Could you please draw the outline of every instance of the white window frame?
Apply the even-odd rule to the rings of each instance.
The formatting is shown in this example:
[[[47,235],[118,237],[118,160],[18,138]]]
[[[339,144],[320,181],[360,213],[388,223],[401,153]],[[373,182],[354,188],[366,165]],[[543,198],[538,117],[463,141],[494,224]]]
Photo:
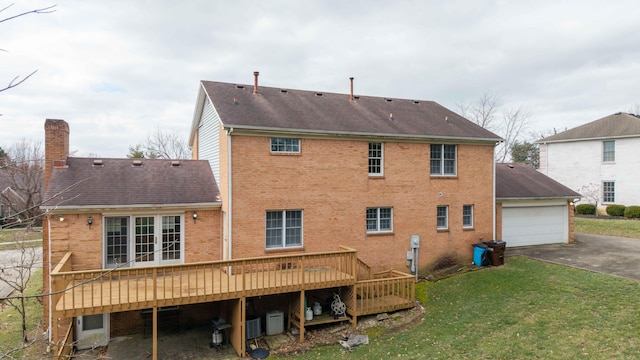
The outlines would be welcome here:
[[[380,142],[369,142],[368,147],[368,176],[384,176],[384,143]],[[376,156],[372,155],[372,151],[375,152],[379,151],[379,156],[375,155]],[[373,150],[371,146],[379,145],[379,149],[375,148]],[[376,168],[380,171],[371,171]]]
[[[270,140],[270,153],[293,153],[295,154],[300,153],[300,138],[272,137]]]
[[[615,203],[615,181],[603,181],[602,184],[602,203],[605,204],[611,204]],[[612,200],[610,201],[607,200],[608,195],[612,197]],[[610,184],[610,189],[608,189],[608,184]]]
[[[445,205],[439,205],[441,206],[437,206],[436,213],[436,226],[437,230],[446,230],[449,228],[448,225],[448,212],[449,206]],[[442,208],[444,211],[444,215],[440,215],[440,211]],[[444,219],[444,224],[440,224],[440,219]]]
[[[366,209],[366,215],[365,228],[367,233],[386,233],[393,232],[393,207],[370,207]],[[381,210],[388,210],[388,217],[382,217],[383,215]],[[369,228],[370,221],[375,221],[374,228]],[[388,227],[383,227],[385,222],[388,222]],[[374,217],[370,217],[371,214]]]
[[[104,268],[129,267],[155,265],[159,265],[180,264],[184,263],[185,236],[185,228],[184,213],[169,213],[112,214],[105,214],[102,218],[103,267]],[[108,263],[107,218],[128,218],[126,239],[127,237],[126,248],[127,260],[122,262]],[[154,248],[154,260],[150,261],[136,261],[136,226],[135,219],[139,217],[154,217],[154,235],[155,239]],[[169,253],[163,251],[164,239],[164,225],[163,221],[167,217],[179,217],[179,223],[175,224],[179,226],[179,252],[171,252],[173,254],[179,254],[179,258],[163,259],[164,255]]]
[[[300,209],[294,209],[290,210],[267,210],[265,213],[265,248],[268,250],[279,249],[302,248],[304,244],[304,212]],[[300,243],[288,245],[287,240],[288,230],[299,229]],[[279,213],[282,215],[280,223],[278,227],[269,227],[269,215],[270,213],[274,214]],[[269,231],[273,231],[278,229],[280,232],[279,236],[280,240],[279,244],[273,245],[268,244],[269,236]],[[293,213],[300,213],[300,225],[287,227],[288,220]]]
[[[465,204],[464,206],[463,204],[462,218],[463,228],[473,228],[474,226],[474,206],[471,204]],[[465,209],[469,209],[469,214],[465,214]],[[468,223],[465,223],[465,220],[468,216],[469,220]]]
[[[431,144],[430,149],[430,163],[429,161],[430,175],[433,176],[457,176],[457,145],[453,144]],[[451,149],[449,148],[453,147],[454,153],[453,159],[445,158],[446,149]],[[445,172],[445,164],[452,161],[453,161],[453,172]],[[435,147],[439,147],[439,152],[440,154],[438,158],[434,158],[434,151],[433,151]],[[438,169],[434,172],[434,161],[438,161]]]
[[[602,162],[605,163],[614,163],[615,161],[615,140],[606,140],[602,142]],[[608,148],[607,144],[611,144],[611,148]]]

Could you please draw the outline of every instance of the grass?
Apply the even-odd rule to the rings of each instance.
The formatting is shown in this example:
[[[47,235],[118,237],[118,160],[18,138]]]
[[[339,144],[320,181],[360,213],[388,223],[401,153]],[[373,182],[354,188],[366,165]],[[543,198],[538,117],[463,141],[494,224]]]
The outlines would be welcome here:
[[[419,292],[426,292],[425,306],[426,310],[425,321],[408,332],[378,336],[370,339],[370,344],[359,347],[350,352],[344,352],[340,346],[320,347],[295,359],[330,359],[335,358],[368,359],[394,358],[409,359],[518,359],[522,358],[555,359],[623,359],[637,357],[640,352],[640,340],[637,336],[640,320],[637,305],[640,301],[640,286],[638,282],[541,262],[521,257],[513,257],[502,267],[482,269],[433,283],[418,283]]]
[[[3,304],[0,314],[0,357],[9,351],[18,348],[22,346],[21,335],[22,335],[20,314],[14,308],[7,304]],[[36,298],[27,300],[26,308],[27,320],[27,328],[30,334],[29,340],[33,340],[39,330],[38,326],[42,316],[42,305]],[[32,275],[26,293],[28,295],[35,295],[41,293],[42,285],[42,270],[37,270]],[[11,353],[7,359],[37,358],[40,356],[34,356],[39,352],[34,346],[26,349]]]
[[[29,241],[29,246],[42,246],[42,233],[41,228],[35,228],[28,230],[25,228],[14,228],[12,229],[4,229],[0,230],[0,250],[7,250],[16,248],[15,242],[25,241]],[[30,242],[33,240],[38,240],[40,241]]]
[[[634,238],[640,238],[640,221],[636,220],[630,220],[623,218],[608,219],[587,218],[575,217],[575,232],[580,233],[596,234],[601,235],[616,236]]]

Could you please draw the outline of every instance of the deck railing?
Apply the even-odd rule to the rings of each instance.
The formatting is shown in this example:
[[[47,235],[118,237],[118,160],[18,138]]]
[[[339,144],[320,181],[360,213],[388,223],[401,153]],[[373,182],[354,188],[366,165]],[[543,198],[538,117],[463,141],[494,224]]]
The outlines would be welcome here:
[[[55,311],[60,311],[64,317],[141,309],[159,306],[177,305],[237,298],[244,296],[256,296],[302,290],[351,285],[355,284],[357,271],[356,250],[341,247],[339,251],[295,255],[279,256],[149,267],[71,271],[72,254],[67,253],[51,274]]]
[[[415,300],[415,280],[413,275],[392,270],[374,274],[374,279],[370,280],[358,281],[349,294],[351,298],[350,304],[353,308],[356,315],[359,316],[397,310],[413,307]]]

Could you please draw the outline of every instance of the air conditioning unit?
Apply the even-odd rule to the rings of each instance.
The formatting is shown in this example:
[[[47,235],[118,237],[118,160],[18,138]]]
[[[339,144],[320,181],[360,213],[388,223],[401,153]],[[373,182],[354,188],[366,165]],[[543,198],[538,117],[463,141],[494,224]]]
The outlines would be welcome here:
[[[259,316],[249,316],[251,317],[247,317],[245,331],[246,335],[246,339],[252,339],[260,337],[262,333],[261,330],[261,320]]]
[[[273,310],[275,311],[270,311],[266,313],[266,335],[272,335],[279,334],[284,332],[284,312],[277,310]]]

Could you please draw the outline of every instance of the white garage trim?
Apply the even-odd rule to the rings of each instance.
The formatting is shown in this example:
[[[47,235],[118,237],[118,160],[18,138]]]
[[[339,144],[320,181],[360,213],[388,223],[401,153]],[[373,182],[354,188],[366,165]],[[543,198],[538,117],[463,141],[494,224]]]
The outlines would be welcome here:
[[[568,243],[569,235],[568,220],[568,205],[566,200],[541,200],[537,201],[523,201],[503,202],[502,215],[502,240],[507,242],[507,246],[511,247],[558,243]]]

